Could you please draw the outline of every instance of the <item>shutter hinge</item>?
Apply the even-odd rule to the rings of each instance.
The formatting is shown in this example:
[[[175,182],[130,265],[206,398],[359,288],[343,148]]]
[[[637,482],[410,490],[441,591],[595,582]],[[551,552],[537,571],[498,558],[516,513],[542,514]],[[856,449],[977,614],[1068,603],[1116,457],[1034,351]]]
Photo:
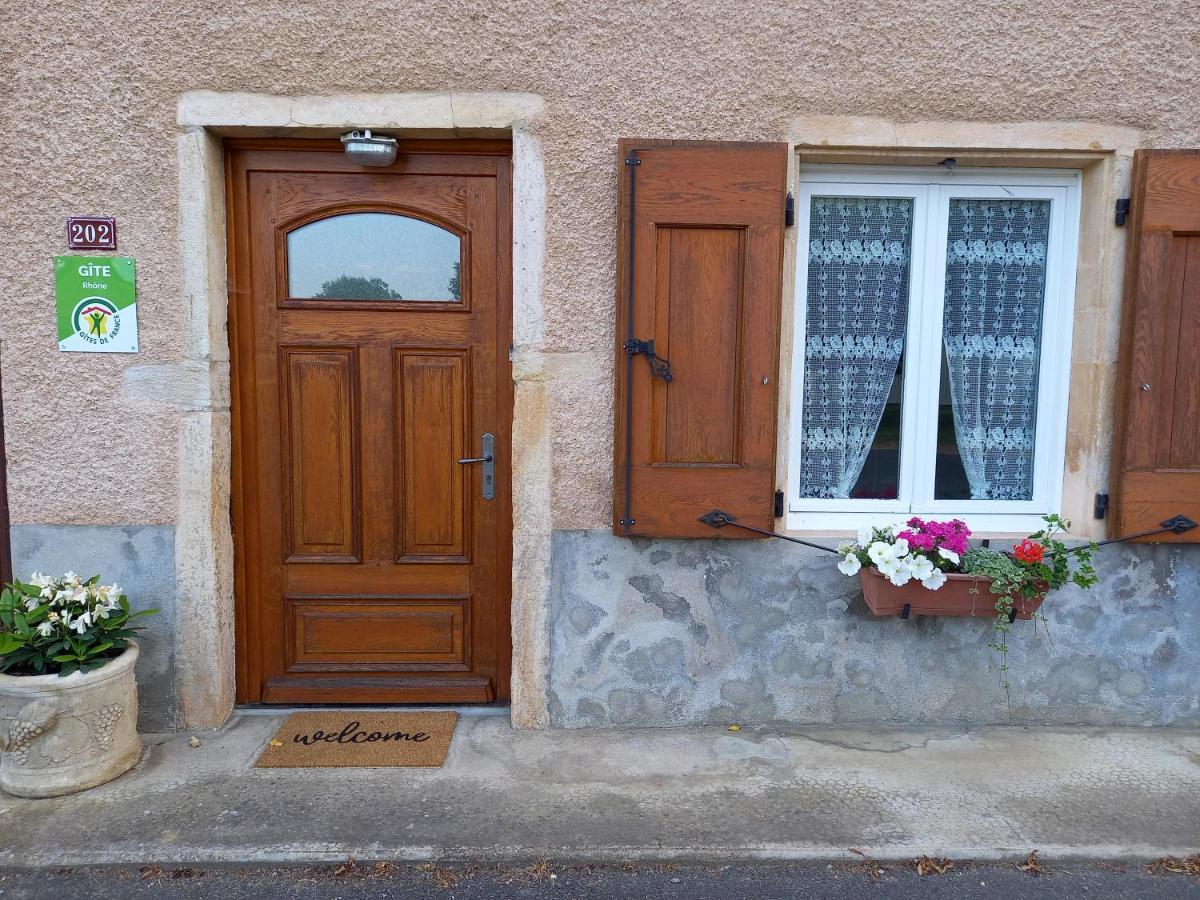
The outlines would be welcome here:
[[[795,205],[793,193],[788,192],[786,196],[785,205],[785,227],[792,227],[795,223]]]
[[[1109,504],[1109,493],[1096,493],[1094,501],[1094,519],[1105,519]]]
[[[627,166],[641,166],[641,160],[636,155],[632,155],[625,158],[623,163]]]
[[[629,356],[644,354],[650,366],[652,376],[659,377],[668,382],[673,381],[673,375],[668,361],[656,355],[655,350],[654,340],[647,340],[629,339],[622,345]]]
[[[1127,220],[1130,210],[1131,202],[1130,198],[1123,198],[1115,200],[1115,212],[1114,219],[1116,227],[1122,227],[1126,225]]]
[[[777,490],[774,495],[774,518],[782,518],[784,515],[784,492],[781,490]]]

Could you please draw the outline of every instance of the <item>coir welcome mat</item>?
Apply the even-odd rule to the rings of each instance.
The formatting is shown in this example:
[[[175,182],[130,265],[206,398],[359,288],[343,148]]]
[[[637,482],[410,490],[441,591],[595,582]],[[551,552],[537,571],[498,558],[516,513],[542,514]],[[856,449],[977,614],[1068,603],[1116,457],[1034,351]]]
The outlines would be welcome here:
[[[291,714],[259,756],[255,767],[278,768],[322,767],[442,767],[459,715],[451,711],[387,713],[327,711],[311,711]]]

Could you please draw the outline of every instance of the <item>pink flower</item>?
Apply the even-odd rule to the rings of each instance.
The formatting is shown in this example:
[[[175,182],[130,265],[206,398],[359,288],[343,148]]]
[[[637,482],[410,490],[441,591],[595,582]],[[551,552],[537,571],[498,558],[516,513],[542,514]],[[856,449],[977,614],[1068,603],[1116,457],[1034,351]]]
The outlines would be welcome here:
[[[927,521],[915,516],[905,522],[910,528],[897,536],[906,538],[913,548],[931,552],[939,548],[944,548],[962,556],[969,550],[970,530],[963,521],[956,519],[945,522]]]
[[[912,548],[928,551],[934,550],[936,545],[936,538],[932,535],[922,533],[909,530],[906,530],[899,533],[896,537],[906,539]]]
[[[941,546],[960,555],[965,554],[969,549],[969,542],[966,536],[960,535],[956,535],[943,540]]]

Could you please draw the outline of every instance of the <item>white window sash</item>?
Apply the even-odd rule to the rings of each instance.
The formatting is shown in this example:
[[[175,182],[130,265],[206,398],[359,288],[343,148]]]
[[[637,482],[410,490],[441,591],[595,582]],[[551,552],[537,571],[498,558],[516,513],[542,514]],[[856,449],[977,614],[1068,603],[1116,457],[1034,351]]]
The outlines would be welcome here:
[[[912,235],[915,248],[917,235],[925,232],[928,212],[927,198],[923,192],[907,185],[837,185],[833,188],[825,184],[801,184],[797,204],[797,235],[804,244],[797,256],[797,297],[806,291],[808,276],[808,245],[813,197],[826,195],[904,198],[913,200]],[[803,435],[806,322],[804,306],[798,303],[794,321],[791,391],[793,416],[789,440],[792,451],[788,474],[788,496],[796,499],[799,495],[800,452]],[[906,509],[901,500],[862,500],[813,499],[803,501],[805,509],[820,510],[845,510],[850,503],[869,511],[896,511]],[[915,424],[909,417],[909,404],[902,401],[900,458],[898,476],[900,485],[911,479],[917,456],[903,438]],[[924,279],[925,258],[910,252],[910,281],[909,314],[906,321],[905,346],[910,347],[915,336],[912,312],[912,287]],[[906,378],[900,388],[906,393],[908,382]]]
[[[797,198],[797,254],[789,435],[787,528],[791,530],[850,530],[868,524],[889,524],[910,514],[964,518],[974,529],[998,532],[1031,530],[1039,525],[1041,515],[1059,510],[1065,459],[1067,399],[1079,224],[1079,172],[980,169],[930,173],[928,168],[840,167],[801,167]],[[898,499],[800,499],[799,473],[802,438],[808,248],[812,198],[816,196],[904,197],[913,199],[912,247],[902,403]],[[1040,355],[1032,498],[1027,501],[935,500],[934,495],[948,214],[951,199],[1045,199],[1051,202]]]

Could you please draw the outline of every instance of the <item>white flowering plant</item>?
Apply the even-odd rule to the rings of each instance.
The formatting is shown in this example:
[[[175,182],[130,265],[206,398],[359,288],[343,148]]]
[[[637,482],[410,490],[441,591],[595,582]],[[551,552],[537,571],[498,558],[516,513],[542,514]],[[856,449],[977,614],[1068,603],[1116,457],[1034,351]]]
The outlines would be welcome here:
[[[140,629],[130,624],[132,620],[156,613],[157,609],[131,611],[128,599],[117,584],[103,585],[98,575],[84,580],[71,571],[56,577],[34,573],[27,582],[14,581],[0,592],[0,672],[18,675],[69,674],[76,671],[87,672],[120,655]]]
[[[927,521],[913,516],[902,526],[861,529],[857,541],[840,544],[837,551],[841,557],[837,568],[848,576],[856,575],[864,565],[872,567],[896,586],[902,586],[913,580],[919,581],[926,589],[937,590],[946,583],[946,572],[959,572],[962,561],[969,548],[970,531],[962,521],[956,519],[945,522]]]

